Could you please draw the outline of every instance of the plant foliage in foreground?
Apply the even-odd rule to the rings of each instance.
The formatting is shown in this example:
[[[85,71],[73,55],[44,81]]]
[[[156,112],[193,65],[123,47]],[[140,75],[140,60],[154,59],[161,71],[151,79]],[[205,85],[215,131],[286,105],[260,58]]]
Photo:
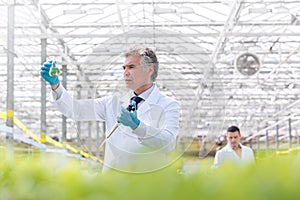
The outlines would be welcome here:
[[[0,167],[0,199],[8,200],[53,199],[62,199],[71,200],[78,199],[82,200],[115,199],[128,199],[132,200],[139,199],[163,200],[170,199],[175,200],[190,199],[235,200],[233,199],[254,200],[266,199],[279,200],[299,199],[299,191],[300,169],[300,155],[290,155],[288,156],[277,156],[259,161],[256,165],[238,168],[229,164],[218,170],[208,167],[204,168],[199,166],[199,170],[192,174],[178,173],[178,165],[171,166],[163,170],[151,173],[139,174],[129,174],[112,171],[104,174],[90,174],[84,171],[78,162],[71,160],[58,160],[38,158],[39,159],[25,159],[17,161],[13,163],[1,162]]]

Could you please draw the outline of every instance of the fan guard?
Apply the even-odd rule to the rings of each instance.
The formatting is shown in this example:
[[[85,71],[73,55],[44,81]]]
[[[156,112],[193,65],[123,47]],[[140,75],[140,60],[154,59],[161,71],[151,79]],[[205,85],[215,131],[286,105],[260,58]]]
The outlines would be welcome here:
[[[239,55],[235,60],[235,68],[242,74],[247,76],[251,76],[255,74],[259,71],[261,64],[260,60],[256,54],[248,52],[247,52]]]

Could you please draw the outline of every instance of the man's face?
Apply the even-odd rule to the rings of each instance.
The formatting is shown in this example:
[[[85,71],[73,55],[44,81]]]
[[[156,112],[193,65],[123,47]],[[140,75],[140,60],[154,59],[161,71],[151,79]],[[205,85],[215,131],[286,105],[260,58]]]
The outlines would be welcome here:
[[[241,137],[239,133],[237,132],[239,131],[234,131],[236,132],[227,132],[227,135],[226,135],[228,143],[230,143],[230,144],[232,148],[237,147],[238,147],[239,142],[240,144],[240,139]]]
[[[145,70],[140,64],[140,56],[127,56],[125,62],[123,66],[124,72],[123,74],[124,78],[127,88],[131,89],[131,90],[135,91],[139,88],[147,84],[152,83],[151,79],[151,75],[153,72],[153,67],[151,67]]]

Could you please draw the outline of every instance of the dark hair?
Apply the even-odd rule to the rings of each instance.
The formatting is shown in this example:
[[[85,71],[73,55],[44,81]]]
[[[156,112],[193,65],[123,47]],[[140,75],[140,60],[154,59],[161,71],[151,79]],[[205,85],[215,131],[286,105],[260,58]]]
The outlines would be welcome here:
[[[240,134],[238,135],[242,135],[240,133],[240,129],[236,126],[231,126],[227,128],[227,133],[230,132],[236,132],[236,131]]]

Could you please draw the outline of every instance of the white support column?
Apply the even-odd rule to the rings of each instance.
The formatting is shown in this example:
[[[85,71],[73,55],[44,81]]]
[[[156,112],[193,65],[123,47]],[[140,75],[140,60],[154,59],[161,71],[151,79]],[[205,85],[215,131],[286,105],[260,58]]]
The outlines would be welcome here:
[[[14,26],[15,26],[14,22],[15,0],[11,0],[7,2],[7,22],[8,20],[7,29],[7,103],[7,113],[6,126],[12,130],[12,131],[7,132],[6,136],[7,144],[7,160],[9,161],[13,161],[14,159],[14,143],[13,139],[14,135],[13,133],[14,121],[14,71],[14,41],[15,37],[14,32]]]
[[[67,137],[67,119],[63,114],[62,116],[62,141],[66,141]],[[66,90],[67,88],[67,66],[68,65],[64,64],[62,66],[62,85],[63,85]],[[64,57],[62,60],[62,63],[66,63]]]
[[[41,130],[40,128],[41,140],[43,142],[45,142],[46,138],[46,84],[47,84],[46,82],[42,80],[41,83]],[[41,40],[41,65],[46,61],[47,53],[46,49],[47,47],[47,40],[48,39],[44,38],[42,39]]]

